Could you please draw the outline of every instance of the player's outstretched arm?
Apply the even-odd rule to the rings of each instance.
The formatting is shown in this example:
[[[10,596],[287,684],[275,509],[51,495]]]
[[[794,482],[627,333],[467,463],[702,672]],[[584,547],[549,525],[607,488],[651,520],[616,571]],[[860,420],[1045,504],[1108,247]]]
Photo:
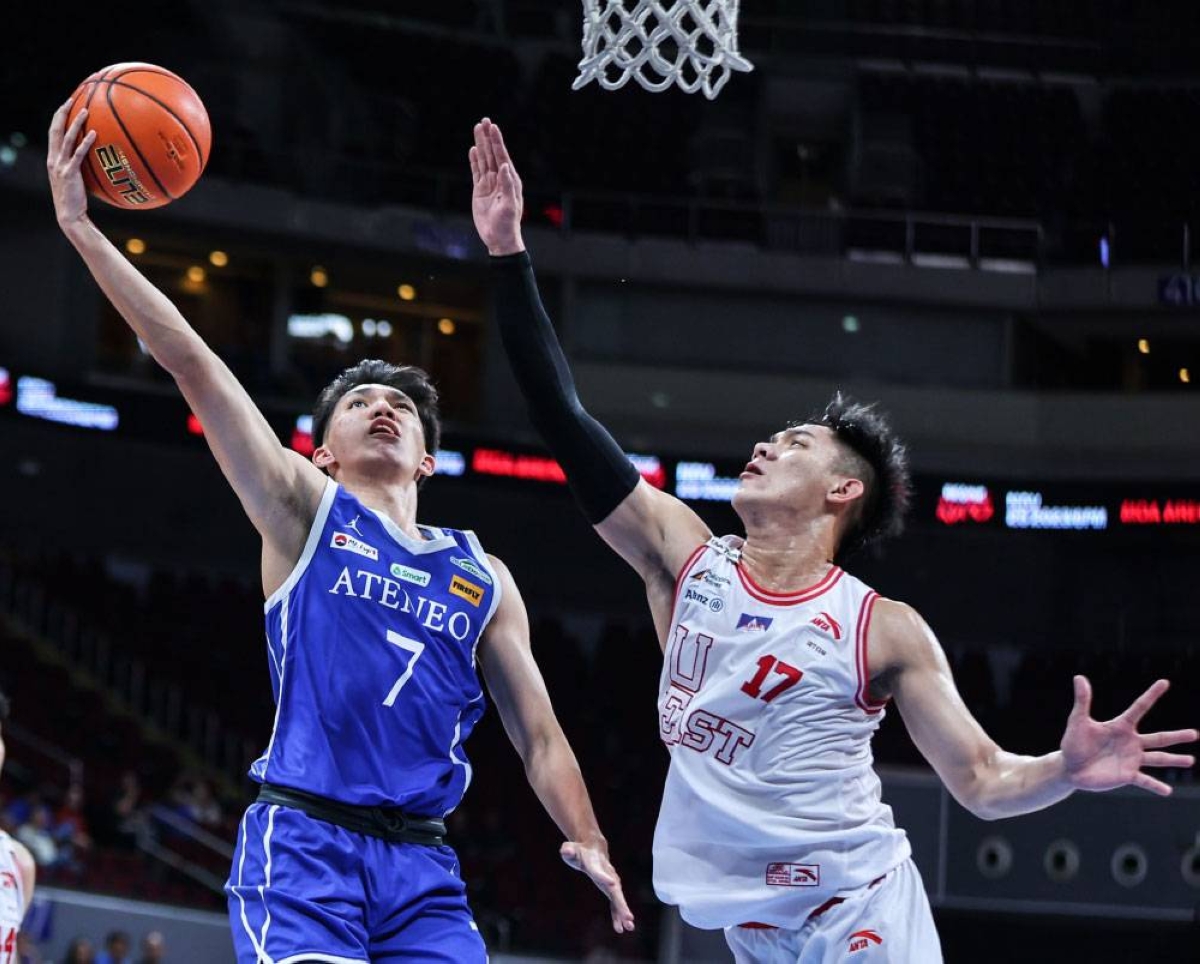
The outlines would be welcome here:
[[[267,546],[293,562],[300,554],[325,481],[321,473],[301,456],[284,448],[256,405],[220,358],[209,348],[171,302],[123,256],[90,219],[80,166],[96,135],[91,131],[80,140],[87,111],[81,111],[69,128],[66,123],[70,104],[63,104],[55,114],[50,127],[47,166],[58,224],[84,261],[99,286],[156,360],[171,374],[205,430],[205,436],[219,464]]]
[[[619,933],[634,930],[634,918],[626,902],[619,877],[609,860],[607,843],[599,827],[579,766],[555,715],[546,687],[531,651],[529,622],[523,601],[508,568],[496,558],[488,556],[498,577],[501,602],[483,637],[479,655],[482,672],[510,740],[524,763],[527,779],[546,810],[567,839],[559,849],[565,863],[586,874],[609,900],[613,928]]]
[[[947,660],[931,629],[912,608],[889,600],[880,600],[875,607],[868,638],[868,664],[888,681],[911,738],[957,800],[977,816],[990,820],[1040,810],[1080,790],[1102,791],[1132,784],[1163,796],[1171,794],[1170,786],[1144,772],[1145,767],[1191,767],[1194,756],[1163,751],[1165,747],[1196,741],[1200,736],[1194,729],[1147,733],[1137,731],[1142,718],[1168,688],[1167,680],[1158,680],[1120,716],[1103,723],[1090,718],[1091,688],[1085,677],[1075,676],[1075,701],[1058,751],[1033,758],[1003,751],[985,732],[966,707],[954,683]]]
[[[490,254],[495,276],[497,314],[505,350],[533,421],[562,467],[585,514],[605,541],[650,583],[664,583],[673,588],[674,578],[690,554],[712,535],[703,521],[682,502],[645,484],[609,433],[585,411],[578,397],[571,372],[540,298],[530,260],[521,237],[522,184],[507,151],[499,128],[485,118],[474,130],[475,144],[469,154],[473,183],[473,214],[476,227]]]

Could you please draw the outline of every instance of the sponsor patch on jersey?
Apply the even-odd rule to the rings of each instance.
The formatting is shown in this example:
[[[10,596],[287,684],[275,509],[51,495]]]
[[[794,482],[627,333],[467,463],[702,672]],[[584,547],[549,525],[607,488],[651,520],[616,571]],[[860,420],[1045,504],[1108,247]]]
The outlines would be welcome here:
[[[873,930],[865,929],[856,932],[850,935],[849,940],[848,953],[853,953],[867,949],[872,946],[883,944],[883,938]]]
[[[334,532],[330,544],[332,548],[348,551],[361,555],[372,560],[378,560],[378,550],[372,546],[343,532]]]
[[[477,607],[481,604],[484,593],[483,588],[455,574],[451,580],[449,591],[453,594],[465,599],[472,605]]]
[[[841,625],[831,616],[826,612],[822,611],[815,617],[811,620],[811,624],[832,635],[833,639],[836,641],[841,639]]]
[[[16,875],[8,871],[0,871],[0,883],[5,889],[18,887]]]
[[[737,631],[746,632],[764,632],[770,627],[773,621],[773,617],[767,617],[755,614],[741,613],[736,626]]]
[[[766,868],[765,883],[770,886],[799,887],[814,887],[820,885],[820,865],[814,865],[791,863],[769,863]]]
[[[688,587],[684,595],[684,601],[691,601],[696,602],[706,607],[713,613],[720,613],[724,608],[724,601],[717,597],[708,595],[690,587]]]
[[[731,581],[729,578],[718,576],[709,569],[705,569],[692,574],[689,578],[689,582],[702,583],[711,587],[717,590],[723,590],[729,588]]]
[[[428,572],[408,567],[398,563],[392,563],[390,567],[390,573],[397,578],[417,585],[424,588],[429,585],[432,575]]]
[[[451,557],[452,564],[478,579],[487,585],[491,584],[492,580],[488,573],[473,560],[469,558],[461,557]]]

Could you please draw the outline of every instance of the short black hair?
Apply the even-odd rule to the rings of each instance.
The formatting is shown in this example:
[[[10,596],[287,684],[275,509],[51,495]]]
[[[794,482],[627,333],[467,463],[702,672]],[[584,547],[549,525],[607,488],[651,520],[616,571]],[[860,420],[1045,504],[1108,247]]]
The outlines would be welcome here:
[[[7,722],[10,712],[10,701],[4,692],[0,689],[0,723]]]
[[[395,365],[379,359],[366,359],[340,373],[319,395],[313,410],[313,441],[316,446],[323,444],[325,432],[335,406],[346,393],[359,385],[382,384],[402,391],[413,401],[424,431],[426,451],[435,455],[440,444],[441,426],[437,391],[429,376],[423,369],[408,365]]]
[[[875,403],[865,404],[846,397],[838,390],[823,411],[806,419],[804,423],[829,427],[849,457],[842,469],[862,478],[865,490],[862,510],[851,517],[851,523],[843,534],[839,552],[853,552],[875,545],[902,532],[912,493],[912,486],[906,447],[894,434],[887,416],[876,408]]]

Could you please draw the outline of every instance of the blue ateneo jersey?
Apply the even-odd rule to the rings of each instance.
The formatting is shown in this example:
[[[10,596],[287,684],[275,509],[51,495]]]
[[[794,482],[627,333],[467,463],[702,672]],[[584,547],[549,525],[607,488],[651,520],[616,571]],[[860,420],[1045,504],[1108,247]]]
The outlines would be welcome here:
[[[353,805],[398,807],[417,816],[443,816],[458,806],[472,773],[463,745],[486,706],[474,659],[479,639],[500,601],[499,582],[474,533],[423,527],[424,542],[411,537],[331,480],[327,484],[301,557],[284,584],[265,602],[266,629],[276,713],[270,745],[249,771],[252,779],[302,790]]]

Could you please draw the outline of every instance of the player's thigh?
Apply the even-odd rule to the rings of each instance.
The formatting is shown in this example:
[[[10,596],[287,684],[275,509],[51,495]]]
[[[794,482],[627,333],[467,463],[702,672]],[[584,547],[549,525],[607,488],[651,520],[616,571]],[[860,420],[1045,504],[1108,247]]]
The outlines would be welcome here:
[[[226,890],[234,945],[240,964],[267,960],[281,962],[367,962],[369,958],[363,895],[354,835],[287,808],[254,803],[243,818]]]
[[[797,964],[844,964],[941,964],[943,958],[930,907],[919,872],[911,859],[895,868],[877,885],[863,889],[844,903],[832,908],[817,921],[811,937],[804,942]]]
[[[485,964],[488,958],[485,946],[469,907],[456,856],[451,848],[414,845],[384,845],[393,851],[372,860],[370,878],[373,895],[369,951],[372,964]]]

